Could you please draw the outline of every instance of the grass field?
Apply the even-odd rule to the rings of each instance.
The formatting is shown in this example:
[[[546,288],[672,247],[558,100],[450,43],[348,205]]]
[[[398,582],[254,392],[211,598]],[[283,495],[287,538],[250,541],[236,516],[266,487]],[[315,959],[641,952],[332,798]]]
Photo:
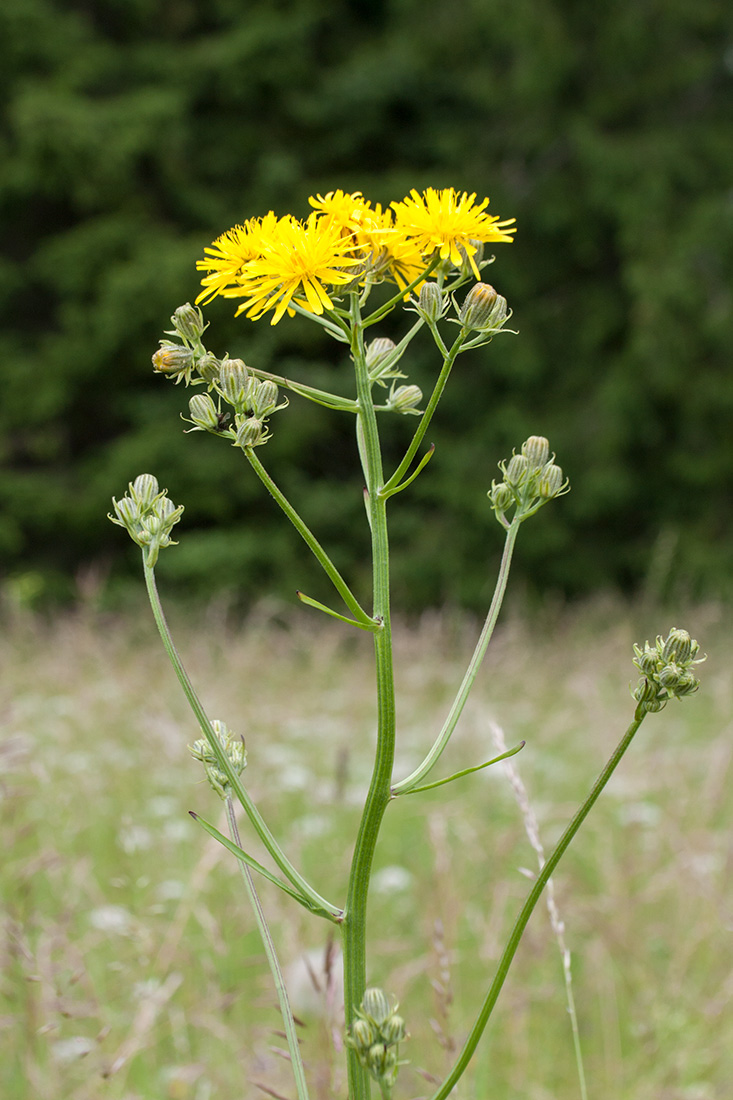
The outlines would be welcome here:
[[[89,612],[46,621],[9,615],[0,645],[3,942],[0,1017],[0,1095],[17,1100],[237,1100],[262,1095],[255,1082],[292,1097],[274,998],[236,865],[186,814],[190,808],[217,822],[221,808],[185,747],[198,735],[148,617],[126,621]],[[689,629],[708,653],[699,694],[647,718],[632,749],[557,873],[554,884],[570,950],[590,1100],[729,1100],[733,1079],[733,907],[731,832],[733,819],[731,630],[722,608],[710,606],[672,617],[600,603],[581,611],[545,610],[530,625],[505,615],[440,775],[493,756],[490,722],[501,724],[509,745],[526,738],[527,746],[516,759],[549,849],[631,719],[631,644],[678,625]],[[236,630],[212,609],[195,622],[173,613],[171,626],[208,711],[245,736],[249,755],[245,781],[290,857],[325,895],[342,902],[351,845],[369,773],[373,733],[370,639],[321,624],[315,613],[299,610],[291,625],[263,612]],[[535,864],[511,790],[499,766],[439,790],[406,798],[390,806],[378,852],[371,909],[371,979],[397,994],[411,1034],[395,1097],[428,1096],[471,1023]],[[536,911],[478,1056],[456,1093],[462,1100],[574,1100],[579,1094],[559,952],[544,907]],[[475,638],[476,625],[437,614],[398,631],[399,776],[414,766],[440,726]],[[297,958],[308,949],[319,967],[328,929],[264,882],[260,889],[284,964],[294,972],[294,1009],[303,1015],[302,1046],[315,1100],[345,1096],[340,1057],[333,1057],[331,1023]]]

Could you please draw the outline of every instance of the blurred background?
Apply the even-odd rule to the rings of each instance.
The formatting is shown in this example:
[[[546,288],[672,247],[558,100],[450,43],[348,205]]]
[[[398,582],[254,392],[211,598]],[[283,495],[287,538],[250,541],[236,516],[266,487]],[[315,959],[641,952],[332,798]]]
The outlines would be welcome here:
[[[237,452],[206,436],[182,434],[188,394],[152,374],[150,358],[174,308],[199,292],[195,262],[211,239],[238,221],[268,212],[307,214],[307,195],[342,187],[384,204],[426,186],[451,186],[491,197],[491,213],[518,219],[516,243],[501,247],[486,276],[510,302],[518,331],[461,360],[431,435],[438,449],[429,469],[392,509],[397,601],[407,610],[429,605],[483,606],[489,593],[502,537],[484,498],[498,462],[531,433],[547,435],[572,483],[573,493],[535,519],[517,554],[515,585],[577,598],[599,589],[690,599],[729,594],[733,461],[731,345],[733,16],[719,0],[585,3],[574,0],[515,0],[514,4],[412,0],[4,0],[0,10],[1,153],[0,368],[0,564],[16,598],[29,603],[69,597],[92,576],[112,593],[138,571],[137,551],[104,515],[137,473],[152,471],[186,509],[179,548],[160,563],[169,590],[209,597],[224,586],[247,607],[267,592],[318,591],[318,573]],[[366,535],[350,421],[293,398],[263,458],[349,577],[363,569]],[[349,372],[340,348],[299,318],[271,326],[233,318],[233,304],[218,299],[207,308],[209,347],[278,373],[348,392]],[[412,380],[427,390],[438,366],[427,340],[408,363]],[[385,420],[388,452],[399,458],[412,421]]]

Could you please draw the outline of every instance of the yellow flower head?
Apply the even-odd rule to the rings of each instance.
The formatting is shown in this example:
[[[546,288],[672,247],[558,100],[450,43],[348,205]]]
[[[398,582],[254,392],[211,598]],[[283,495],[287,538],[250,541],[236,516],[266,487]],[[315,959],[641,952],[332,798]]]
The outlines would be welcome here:
[[[515,230],[512,219],[502,221],[484,212],[490,200],[486,198],[476,205],[476,194],[458,193],[452,188],[437,191],[430,187],[421,195],[414,189],[402,202],[393,202],[396,228],[415,243],[426,258],[437,251],[442,260],[449,259],[454,266],[459,267],[467,257],[477,278],[479,273],[474,257],[477,250],[474,242],[486,242],[501,241],[510,243]]]
[[[263,218],[251,218],[242,225],[235,226],[217,238],[210,247],[204,249],[206,256],[195,264],[198,270],[210,272],[201,281],[205,289],[197,296],[196,303],[207,302],[219,294],[225,294],[228,287],[237,283],[238,278],[247,263],[260,255],[261,247],[260,243],[261,235],[270,231],[277,222],[275,214],[271,211]]]
[[[246,312],[248,317],[256,320],[269,310],[275,310],[270,324],[276,324],[293,303],[314,314],[322,314],[325,308],[332,308],[332,303],[324,287],[342,285],[351,281],[353,277],[349,269],[359,262],[353,255],[354,245],[350,237],[343,235],[339,226],[313,212],[304,224],[288,215],[259,230],[259,255],[245,263],[237,277],[236,284],[219,291],[223,296],[244,298],[236,313]]]

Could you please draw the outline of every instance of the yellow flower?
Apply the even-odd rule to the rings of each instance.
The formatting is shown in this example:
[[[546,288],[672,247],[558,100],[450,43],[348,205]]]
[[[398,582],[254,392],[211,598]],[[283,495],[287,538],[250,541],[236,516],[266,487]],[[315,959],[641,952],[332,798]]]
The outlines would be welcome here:
[[[449,259],[454,266],[459,267],[467,257],[477,278],[479,273],[474,257],[477,250],[473,242],[512,241],[514,218],[502,221],[483,212],[490,201],[486,198],[476,205],[476,194],[458,193],[452,188],[437,191],[429,187],[421,196],[414,188],[406,199],[391,204],[395,212],[396,228],[415,243],[426,258],[437,251],[442,260]]]
[[[349,269],[360,261],[352,255],[355,247],[350,236],[344,236],[339,226],[313,212],[304,224],[287,214],[268,227],[261,226],[258,232],[259,255],[245,262],[232,285],[217,291],[227,297],[240,297],[244,299],[236,314],[246,311],[248,318],[257,319],[270,309],[275,310],[270,324],[276,324],[293,303],[315,314],[322,314],[324,309],[333,307],[325,287],[342,285],[352,281],[353,276]]]
[[[195,264],[198,270],[210,272],[201,281],[205,289],[197,296],[196,303],[209,301],[218,294],[224,294],[227,287],[235,284],[245,265],[260,255],[261,248],[260,239],[262,234],[270,231],[277,221],[275,214],[271,212],[261,219],[257,218],[248,219],[243,225],[235,226],[217,238],[210,247],[204,249],[206,257]]]

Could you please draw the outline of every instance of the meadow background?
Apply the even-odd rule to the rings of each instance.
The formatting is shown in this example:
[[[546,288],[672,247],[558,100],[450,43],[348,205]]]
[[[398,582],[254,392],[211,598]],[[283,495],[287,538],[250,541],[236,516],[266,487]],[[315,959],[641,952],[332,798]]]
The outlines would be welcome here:
[[[291,605],[296,587],[319,595],[318,573],[234,450],[180,429],[186,394],[151,373],[150,358],[174,308],[197,295],[195,261],[216,234],[251,215],[307,211],[307,195],[341,187],[385,203],[428,185],[491,195],[491,213],[518,219],[519,233],[487,275],[514,308],[519,337],[503,337],[460,363],[430,435],[438,449],[429,469],[393,509],[393,547],[399,627],[400,768],[407,772],[440,724],[492,590],[501,537],[484,498],[499,461],[532,432],[547,435],[574,488],[521,532],[508,607],[445,771],[486,758],[492,720],[527,747],[517,759],[548,847],[558,835],[630,718],[631,644],[684,625],[709,653],[700,694],[651,718],[557,875],[558,900],[567,925],[591,1100],[728,1100],[733,1072],[731,1049],[731,599],[733,146],[730,140],[733,20],[719,0],[580,3],[573,0],[443,3],[426,0],[5,0],[0,7],[0,700],[1,889],[0,1093],[21,1100],[201,1100],[255,1094],[253,1080],[290,1095],[274,1003],[235,869],[186,814],[219,812],[185,749],[196,733],[141,603],[138,553],[104,515],[136,473],[151,471],[186,508],[179,547],[162,556],[159,575],[179,642],[207,707],[248,739],[248,784],[290,854],[326,892],[342,895],[352,833],[367,780],[374,720],[367,640],[350,638]],[[400,997],[412,1033],[399,1095],[424,1096],[468,1028],[534,860],[506,781],[497,770],[391,806],[379,850],[371,928],[374,974]],[[544,912],[537,911],[461,1099],[567,1100],[578,1095],[558,952]],[[270,469],[360,592],[367,587],[361,483],[349,425],[294,398],[266,451]],[[230,303],[208,306],[212,349],[329,389],[348,388],[349,367],[311,325],[234,323]],[[301,979],[305,1049],[317,1100],[344,1094],[328,1028]],[[321,927],[263,888],[285,961],[326,949]],[[428,347],[416,348],[410,380],[427,387],[436,365]],[[400,454],[405,421],[386,425],[387,454]]]

